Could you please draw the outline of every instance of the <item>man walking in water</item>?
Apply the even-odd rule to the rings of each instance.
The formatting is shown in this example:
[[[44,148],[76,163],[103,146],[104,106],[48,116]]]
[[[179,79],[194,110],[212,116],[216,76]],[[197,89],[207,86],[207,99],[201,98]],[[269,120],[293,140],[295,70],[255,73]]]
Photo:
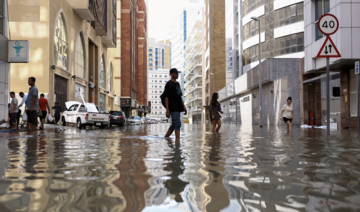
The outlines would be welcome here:
[[[183,102],[182,95],[181,87],[179,83],[176,81],[178,78],[178,70],[175,68],[171,68],[173,69],[170,69],[171,80],[166,83],[165,89],[161,97],[161,99],[165,100],[166,113],[166,117],[172,119],[172,124],[168,130],[168,131],[164,137],[168,137],[173,133],[174,129],[175,131],[176,138],[180,138],[180,133],[181,123],[180,114],[181,112],[185,112],[185,116],[187,114],[187,110]]]
[[[38,90],[35,84],[36,79],[34,77],[30,77],[28,80],[28,84],[30,85],[28,96],[26,102],[27,109],[26,110],[28,119],[29,127],[30,129],[29,134],[35,135],[36,134],[37,120],[37,113],[39,104],[38,97]]]

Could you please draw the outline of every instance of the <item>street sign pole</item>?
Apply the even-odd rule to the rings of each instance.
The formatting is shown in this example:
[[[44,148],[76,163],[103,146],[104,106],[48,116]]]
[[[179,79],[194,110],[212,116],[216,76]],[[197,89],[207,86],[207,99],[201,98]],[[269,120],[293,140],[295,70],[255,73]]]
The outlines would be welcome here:
[[[358,99],[357,104],[357,130],[358,136],[359,138],[360,132],[360,91],[359,93],[360,85],[360,76],[358,73],[357,78],[357,86],[358,84],[357,91],[357,95]]]
[[[339,22],[337,18],[333,15],[331,14],[326,14],[322,16],[321,16],[318,22],[318,27],[321,32],[325,35],[327,36],[324,43],[321,48],[317,56],[319,58],[326,58],[326,81],[327,113],[327,118],[326,122],[327,126],[327,134],[329,137],[330,133],[330,75],[330,63],[329,61],[330,57],[336,58],[341,56],[340,52],[339,52],[331,38],[330,35],[334,34],[338,29],[339,27]],[[358,118],[358,120],[358,126],[360,122]]]
[[[357,102],[357,128],[358,138],[360,135],[360,90],[359,92],[360,88],[360,61],[356,61],[358,62],[355,62],[355,73],[357,76],[357,99],[358,97]]]
[[[327,57],[326,60],[326,73],[327,71],[326,76],[327,74],[326,78],[328,79],[326,79],[327,95],[327,135],[330,135],[330,78],[329,74],[330,70],[329,63],[329,57]]]

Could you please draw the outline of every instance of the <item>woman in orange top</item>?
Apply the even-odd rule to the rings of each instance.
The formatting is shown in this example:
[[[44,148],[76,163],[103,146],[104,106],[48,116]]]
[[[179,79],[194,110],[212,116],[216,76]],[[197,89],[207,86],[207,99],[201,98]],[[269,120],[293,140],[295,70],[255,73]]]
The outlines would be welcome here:
[[[39,108],[42,112],[42,116],[40,118],[41,125],[40,130],[44,130],[44,125],[43,125],[45,120],[47,116],[47,110],[48,110],[50,114],[50,108],[48,104],[48,100],[46,99],[44,94],[41,94],[39,100]]]

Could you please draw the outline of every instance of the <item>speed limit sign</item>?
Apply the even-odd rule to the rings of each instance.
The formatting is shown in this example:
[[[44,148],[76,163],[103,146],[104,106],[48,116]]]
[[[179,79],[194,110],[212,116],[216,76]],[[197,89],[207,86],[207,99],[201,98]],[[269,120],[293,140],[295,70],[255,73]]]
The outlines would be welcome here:
[[[330,14],[326,14],[322,16],[321,16],[318,22],[318,27],[321,32],[326,35],[331,35],[333,34],[338,30],[339,26],[339,22],[337,18],[334,15]]]

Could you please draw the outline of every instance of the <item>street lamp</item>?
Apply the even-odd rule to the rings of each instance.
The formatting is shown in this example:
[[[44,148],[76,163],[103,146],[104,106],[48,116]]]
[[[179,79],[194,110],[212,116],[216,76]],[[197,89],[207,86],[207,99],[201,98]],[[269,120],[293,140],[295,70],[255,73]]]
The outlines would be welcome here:
[[[261,41],[260,24],[260,19],[257,17],[251,17],[251,19],[258,22],[259,36],[259,69],[259,110],[260,114],[259,125],[261,129],[262,127],[262,80],[261,63]]]
[[[213,76],[213,93],[215,93],[215,88],[214,90],[215,82],[215,77],[213,73],[211,73],[209,74]],[[210,78],[210,80],[211,80],[211,79]]]

